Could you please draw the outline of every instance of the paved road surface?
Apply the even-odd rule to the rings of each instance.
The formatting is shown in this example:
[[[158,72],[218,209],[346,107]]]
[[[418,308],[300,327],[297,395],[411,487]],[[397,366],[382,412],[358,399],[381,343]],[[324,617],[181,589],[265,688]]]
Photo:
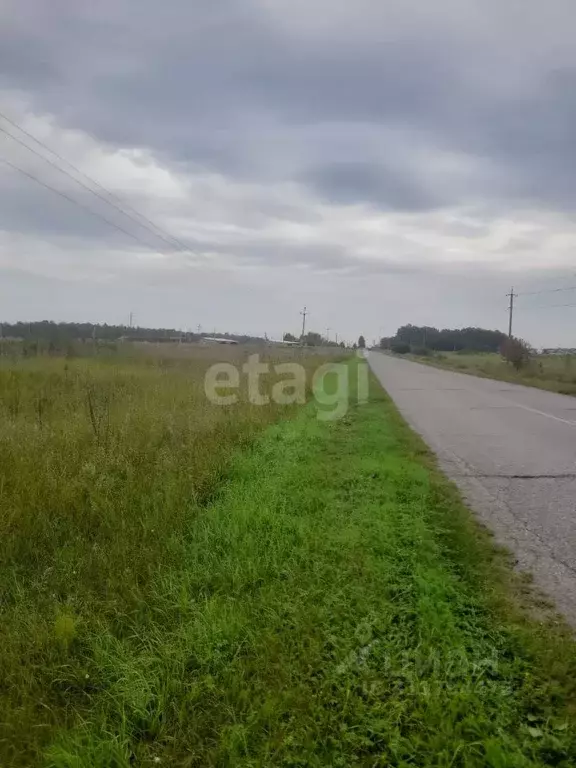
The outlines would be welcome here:
[[[454,479],[477,514],[494,532],[498,540],[515,552],[520,569],[532,572],[537,585],[550,596],[572,624],[576,626],[576,399],[526,387],[441,370],[371,351],[367,356],[372,369],[408,421],[436,453],[445,472]]]

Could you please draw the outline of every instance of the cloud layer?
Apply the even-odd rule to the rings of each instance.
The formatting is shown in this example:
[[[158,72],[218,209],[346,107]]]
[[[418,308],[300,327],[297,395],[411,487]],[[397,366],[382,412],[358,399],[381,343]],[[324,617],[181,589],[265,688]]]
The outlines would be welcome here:
[[[446,0],[436,3],[316,0],[178,0],[161,6],[151,0],[106,0],[94,5],[9,0],[0,11],[0,110],[180,241],[177,247],[112,208],[3,133],[0,138],[0,190],[0,269],[5,270],[0,298],[11,319],[44,316],[80,319],[79,304],[96,319],[113,321],[132,304],[142,323],[207,324],[255,332],[291,330],[303,302],[311,306],[318,328],[329,326],[350,337],[390,332],[404,322],[503,327],[503,295],[512,282],[525,289],[571,284],[575,247],[576,53],[572,37],[576,13],[570,1],[477,3]],[[533,312],[527,299],[519,330],[537,344],[572,343],[570,307]],[[82,208],[46,189],[21,170],[76,200]],[[0,128],[30,142],[0,118]],[[86,300],[65,298],[72,291]]]

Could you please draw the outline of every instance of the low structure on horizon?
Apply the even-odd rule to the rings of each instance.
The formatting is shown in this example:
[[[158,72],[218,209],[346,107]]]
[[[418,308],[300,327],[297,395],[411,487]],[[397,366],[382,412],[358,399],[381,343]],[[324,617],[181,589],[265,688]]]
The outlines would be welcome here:
[[[237,345],[239,342],[236,340],[224,337],[210,337],[206,336],[201,338],[201,343],[212,344],[222,344]]]
[[[576,348],[543,348],[540,352],[541,355],[555,356],[576,355]]]

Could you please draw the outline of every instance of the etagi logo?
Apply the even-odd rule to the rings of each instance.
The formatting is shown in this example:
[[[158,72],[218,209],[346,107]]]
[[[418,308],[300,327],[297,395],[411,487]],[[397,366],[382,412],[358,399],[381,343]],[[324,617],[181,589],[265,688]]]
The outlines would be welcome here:
[[[228,362],[215,363],[207,370],[204,381],[205,394],[211,403],[224,406],[235,405],[238,401],[238,393],[244,378],[247,388],[249,403],[258,406],[264,406],[272,402],[282,405],[302,404],[306,403],[307,372],[305,367],[295,362],[272,363],[261,361],[259,354],[254,354],[240,367]],[[342,418],[348,411],[352,396],[357,403],[368,402],[368,365],[364,360],[354,367],[349,366],[345,363],[326,363],[318,367],[312,374],[311,387],[317,410],[317,419],[324,421],[332,421]],[[278,379],[273,385],[270,394],[261,392],[261,377],[272,374]],[[354,387],[351,378],[355,371],[357,379]]]

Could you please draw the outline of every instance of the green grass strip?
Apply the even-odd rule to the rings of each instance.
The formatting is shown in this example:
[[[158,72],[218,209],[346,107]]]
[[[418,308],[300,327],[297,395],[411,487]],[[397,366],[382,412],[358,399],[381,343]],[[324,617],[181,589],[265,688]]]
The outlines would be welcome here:
[[[430,354],[426,356],[410,355],[409,358],[421,363],[442,369],[537,388],[562,394],[576,396],[576,355],[537,355],[526,361],[518,371],[499,354],[487,353],[444,352]]]
[[[158,573],[154,596],[134,619],[135,635],[116,636],[107,626],[83,639],[89,679],[66,682],[81,687],[91,703],[83,722],[60,733],[47,753],[47,765],[73,768],[163,764],[173,766],[567,766],[576,765],[576,731],[574,727],[574,646],[565,632],[547,623],[527,620],[510,589],[514,581],[486,535],[471,519],[452,486],[437,472],[420,440],[409,430],[386,395],[372,382],[371,399],[335,423],[317,421],[313,407],[305,408],[296,419],[271,427],[252,449],[238,456],[222,491],[209,507],[190,521],[185,543],[185,561],[181,569]]]

